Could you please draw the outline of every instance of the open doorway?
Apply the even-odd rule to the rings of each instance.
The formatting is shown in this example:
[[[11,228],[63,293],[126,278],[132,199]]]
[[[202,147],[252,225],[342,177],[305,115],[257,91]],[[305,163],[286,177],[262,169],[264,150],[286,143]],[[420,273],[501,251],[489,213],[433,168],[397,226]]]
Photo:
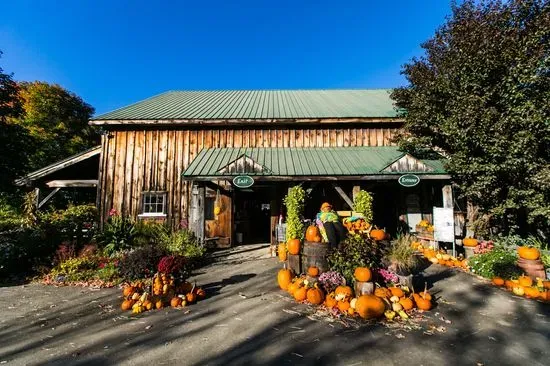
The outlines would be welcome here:
[[[270,243],[271,239],[271,193],[269,187],[254,186],[246,189],[236,189],[234,196],[234,241],[237,245],[242,244],[249,244]]]

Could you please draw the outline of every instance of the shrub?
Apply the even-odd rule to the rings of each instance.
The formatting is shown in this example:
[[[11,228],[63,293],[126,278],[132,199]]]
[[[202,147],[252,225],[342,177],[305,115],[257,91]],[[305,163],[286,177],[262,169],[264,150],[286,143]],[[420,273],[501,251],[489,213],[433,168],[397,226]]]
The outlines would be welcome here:
[[[158,272],[166,274],[171,274],[175,277],[183,280],[187,278],[189,274],[189,270],[187,261],[185,257],[177,255],[168,256],[162,257],[158,264],[157,268]]]
[[[368,267],[374,270],[380,267],[383,254],[382,248],[380,243],[369,238],[367,234],[350,234],[344,241],[340,250],[332,250],[327,257],[327,261],[330,269],[342,274],[346,280],[348,284],[354,282],[354,272],[357,267]]]
[[[90,257],[80,257],[67,259],[61,263],[51,271],[51,275],[55,278],[61,279],[65,281],[77,281],[86,280],[94,277],[98,264],[98,258],[92,256]]]
[[[131,218],[118,215],[111,215],[106,223],[105,223],[103,231],[96,236],[96,240],[98,244],[104,251],[108,255],[113,255],[117,252],[130,249],[133,247],[135,237],[137,233],[134,221]]]
[[[191,262],[197,261],[205,255],[206,250],[202,244],[199,241],[193,232],[187,229],[183,229],[172,232],[168,231],[162,232],[159,238],[159,244],[163,246],[167,251],[175,255],[180,255],[186,257]]]
[[[153,245],[147,245],[136,249],[135,249],[125,254],[120,261],[119,272],[122,278],[129,280],[133,280],[145,278],[152,276],[156,272],[158,264],[161,258],[167,254],[163,248]]]
[[[361,189],[354,199],[354,211],[364,214],[365,221],[372,223],[373,217],[372,207],[373,199],[371,195],[367,191],[362,190]]]
[[[133,246],[136,247],[152,244],[159,243],[163,234],[170,232],[170,228],[165,224],[153,221],[138,220],[135,224],[135,235],[133,239]]]
[[[406,234],[404,235],[399,235],[396,239],[392,241],[387,253],[386,258],[389,263],[389,268],[393,271],[400,275],[408,275],[419,267],[419,262],[418,257],[415,256],[414,249],[410,246],[413,240],[411,235]]]
[[[59,210],[49,211],[42,213],[38,213],[38,225],[44,229],[48,235],[57,239],[59,243],[64,242],[70,242],[75,244],[77,251],[86,243],[90,241],[94,235],[98,214],[96,207],[92,205],[71,205],[65,210]]]
[[[496,276],[499,276],[506,279],[520,276],[523,272],[517,265],[517,257],[516,252],[499,247],[492,250],[492,251],[482,254],[477,255],[470,259],[468,262],[472,272],[486,278],[492,278]]]

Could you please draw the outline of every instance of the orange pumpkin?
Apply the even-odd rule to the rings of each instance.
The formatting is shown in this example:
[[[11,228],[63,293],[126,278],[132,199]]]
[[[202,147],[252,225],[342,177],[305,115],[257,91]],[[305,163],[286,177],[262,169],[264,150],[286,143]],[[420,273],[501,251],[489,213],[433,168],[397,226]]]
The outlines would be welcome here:
[[[279,270],[277,278],[278,282],[279,285],[281,289],[286,290],[291,281],[293,277],[292,271],[290,269],[286,269],[286,265],[283,269]]]
[[[542,301],[550,302],[550,291],[543,291],[539,293],[539,299],[544,300]]]
[[[357,300],[355,304],[355,309],[358,314],[364,319],[377,318],[383,315],[385,309],[385,305],[383,300],[379,297],[372,295],[361,295]]]
[[[287,247],[288,253],[293,254],[291,255],[296,255],[300,253],[300,248],[301,244],[299,239],[292,239],[287,242]]]
[[[278,256],[280,261],[283,262],[287,260],[287,255],[286,244],[284,243],[280,243],[278,246]]]
[[[163,301],[159,299],[159,301],[158,299],[155,303],[155,307],[156,309],[160,309],[164,307],[164,305]]]
[[[121,305],[121,309],[124,311],[130,310],[134,304],[134,301],[132,300],[124,300]]]
[[[133,295],[134,292],[136,292],[136,288],[133,286],[126,286],[123,290],[123,296],[126,297]]]
[[[324,303],[327,308],[334,308],[337,304],[337,302],[334,297],[334,293],[331,293],[326,296],[325,303]]]
[[[518,248],[518,253],[520,257],[521,258],[529,260],[535,260],[539,259],[540,255],[540,251],[536,248],[532,247],[522,246]]]
[[[319,274],[319,269],[317,267],[313,266],[309,267],[307,272],[309,276],[313,277],[317,277]]]
[[[323,293],[320,289],[316,288],[312,288],[308,290],[307,291],[307,298],[308,302],[314,305],[318,305],[322,303],[323,301]]]
[[[318,227],[314,225],[310,225],[307,229],[306,233],[306,237],[305,235],[307,241],[315,241],[315,239],[318,235],[319,237],[319,231]]]
[[[320,235],[317,235],[314,239],[313,241],[316,242],[321,242],[322,240]]]
[[[201,300],[205,298],[206,296],[205,290],[201,288],[198,288],[196,291],[197,300]]]
[[[354,276],[357,281],[364,282],[369,282],[372,277],[372,273],[370,269],[366,267],[357,267],[354,272]]]
[[[288,285],[287,289],[288,293],[292,296],[293,296],[295,291],[300,287],[300,284],[297,282],[292,282]]]
[[[338,286],[335,290],[335,298],[342,298],[347,299],[351,298],[353,293],[351,287],[347,286]]]
[[[293,295],[296,301],[300,302],[306,300],[307,296],[307,288],[305,287],[301,287],[295,290]]]
[[[431,309],[432,306],[431,301],[421,296],[419,296],[417,302],[416,300],[416,304],[418,309],[427,311]]]
[[[392,296],[396,296],[400,298],[404,296],[406,296],[405,295],[402,289],[397,287],[391,287],[387,289],[389,289],[392,295]]]
[[[411,298],[402,298],[401,300],[400,298],[399,304],[401,304],[405,311],[406,310],[412,310],[410,309],[414,308],[414,303]]]
[[[515,284],[513,281],[509,280],[505,280],[504,284],[506,288],[507,289],[511,291]]]
[[[384,239],[386,235],[385,231],[380,229],[372,229],[370,233],[370,237],[375,240],[379,241]]]
[[[535,299],[539,297],[540,295],[540,294],[539,290],[535,287],[525,287],[524,289],[524,293],[525,297],[529,298],[533,298]]]
[[[176,307],[180,306],[182,303],[182,299],[179,297],[173,297],[171,300],[170,305],[175,308]]]
[[[379,287],[381,288],[376,288],[374,292],[374,295],[381,298],[388,298],[392,296],[390,290],[387,289],[387,288]]]
[[[534,284],[533,283],[532,279],[528,276],[521,276],[518,278],[518,282],[521,286],[526,287],[530,287]]]
[[[550,281],[543,281],[543,285],[544,289],[546,289],[550,290]]]
[[[501,277],[495,277],[492,279],[492,283],[497,286],[503,286],[505,282]]]
[[[476,239],[472,238],[466,238],[464,239],[463,240],[463,246],[468,247],[476,247],[478,245],[478,241]]]
[[[342,312],[347,312],[350,307],[350,303],[347,301],[338,301],[337,308]]]
[[[187,302],[191,304],[195,302],[196,300],[196,295],[193,293],[191,292],[186,294],[186,298]]]

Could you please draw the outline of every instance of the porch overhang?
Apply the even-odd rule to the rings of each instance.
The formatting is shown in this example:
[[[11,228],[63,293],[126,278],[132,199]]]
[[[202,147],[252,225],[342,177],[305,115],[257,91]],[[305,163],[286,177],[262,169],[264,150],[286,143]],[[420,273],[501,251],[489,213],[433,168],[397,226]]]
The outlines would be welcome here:
[[[397,180],[402,174],[415,174],[423,180],[450,180],[450,176],[443,167],[443,158],[429,160],[416,158],[401,151],[397,147],[389,146],[378,147],[336,147],[330,148],[320,147],[298,148],[208,148],[201,151],[182,174],[182,179],[193,181],[231,180],[237,175],[249,175],[257,181],[330,181],[371,180],[388,181]]]

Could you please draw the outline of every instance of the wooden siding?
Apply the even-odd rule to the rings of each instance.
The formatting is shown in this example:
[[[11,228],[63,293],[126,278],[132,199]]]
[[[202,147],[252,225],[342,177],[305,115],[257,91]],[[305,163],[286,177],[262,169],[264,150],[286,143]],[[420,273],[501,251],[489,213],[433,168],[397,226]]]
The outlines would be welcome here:
[[[113,208],[125,215],[136,217],[141,211],[141,193],[147,191],[166,191],[168,195],[167,213],[170,225],[177,226],[183,219],[187,220],[190,195],[190,183],[181,180],[181,174],[204,147],[325,147],[348,146],[389,146],[398,128],[366,128],[360,127],[352,128],[346,124],[345,128],[323,126],[313,129],[290,128],[270,129],[205,129],[185,130],[181,129],[147,130],[110,130],[108,137],[102,139],[102,160],[99,176],[101,189],[98,199],[103,220],[107,217],[109,210]]]

